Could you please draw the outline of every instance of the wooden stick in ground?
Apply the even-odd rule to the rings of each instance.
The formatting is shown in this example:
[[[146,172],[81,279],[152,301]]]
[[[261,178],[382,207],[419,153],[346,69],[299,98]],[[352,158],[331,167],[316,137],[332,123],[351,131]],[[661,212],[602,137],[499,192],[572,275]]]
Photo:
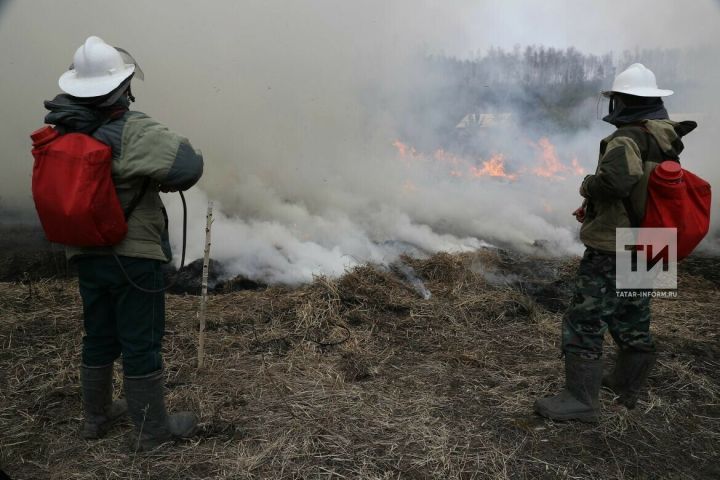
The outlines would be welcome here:
[[[198,368],[204,367],[204,351],[205,335],[206,313],[208,278],[211,240],[211,227],[213,220],[212,216],[213,202],[209,202],[206,217],[206,236],[202,275],[201,294],[199,314],[199,333],[198,356]]]

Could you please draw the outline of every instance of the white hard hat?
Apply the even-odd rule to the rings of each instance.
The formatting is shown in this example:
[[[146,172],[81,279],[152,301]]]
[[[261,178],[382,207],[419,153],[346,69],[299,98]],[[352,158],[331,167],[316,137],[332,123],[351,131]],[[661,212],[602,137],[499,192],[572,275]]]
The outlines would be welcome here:
[[[662,97],[674,94],[673,90],[658,89],[656,78],[652,71],[640,63],[634,63],[615,77],[611,90],[601,92],[604,96],[608,97],[615,93],[621,93],[643,97]]]
[[[60,76],[58,83],[61,90],[75,97],[93,97],[105,95],[117,87],[135,71],[135,65],[126,63],[118,50],[107,44],[97,36],[90,36],[75,52],[71,69]]]

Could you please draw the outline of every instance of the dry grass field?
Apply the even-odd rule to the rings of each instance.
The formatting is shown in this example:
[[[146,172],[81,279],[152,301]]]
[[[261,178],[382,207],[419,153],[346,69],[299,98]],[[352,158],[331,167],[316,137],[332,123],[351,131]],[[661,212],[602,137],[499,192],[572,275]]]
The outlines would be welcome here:
[[[14,479],[450,479],[561,478],[584,479],[720,479],[720,347],[717,284],[703,277],[703,261],[681,273],[679,298],[653,301],[654,331],[661,352],[647,392],[634,411],[615,405],[611,393],[602,392],[603,417],[600,424],[553,423],[532,414],[533,399],[556,392],[563,382],[558,346],[560,321],[577,259],[549,260],[489,251],[458,255],[439,254],[424,260],[405,259],[434,295],[425,301],[393,271],[368,265],[354,269],[339,279],[317,278],[313,283],[293,289],[280,287],[214,294],[209,302],[205,369],[196,370],[198,296],[168,295],[165,347],[168,402],[171,409],[192,409],[201,416],[201,430],[195,438],[142,455],[129,452],[130,423],[122,422],[102,441],[84,441],[77,435],[81,419],[78,366],[82,332],[80,303],[75,279],[44,279],[0,283],[0,466]],[[613,347],[608,339],[606,360],[612,362]]]

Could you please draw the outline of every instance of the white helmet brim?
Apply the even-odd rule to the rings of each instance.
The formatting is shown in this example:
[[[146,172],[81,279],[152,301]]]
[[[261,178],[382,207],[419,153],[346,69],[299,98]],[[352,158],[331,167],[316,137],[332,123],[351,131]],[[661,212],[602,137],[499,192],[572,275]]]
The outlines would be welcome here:
[[[634,88],[613,90],[603,91],[601,92],[603,96],[608,97],[615,93],[620,93],[637,96],[644,97],[664,97],[669,96],[674,94],[673,90],[650,88],[639,88]]]
[[[101,96],[109,93],[116,88],[135,71],[135,64],[125,64],[123,69],[100,78],[96,77],[88,78],[78,78],[76,70],[74,69],[67,71],[61,75],[58,81],[58,85],[63,92],[76,97],[84,98]]]

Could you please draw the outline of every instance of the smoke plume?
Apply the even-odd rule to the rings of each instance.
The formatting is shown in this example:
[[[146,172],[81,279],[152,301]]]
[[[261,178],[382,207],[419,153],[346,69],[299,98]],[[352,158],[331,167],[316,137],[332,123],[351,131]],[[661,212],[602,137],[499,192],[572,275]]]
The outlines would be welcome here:
[[[0,89],[5,115],[0,137],[4,150],[0,209],[31,212],[29,133],[43,123],[42,100],[57,94],[56,78],[68,67],[75,49],[92,33],[131,52],[142,66],[147,80],[132,85],[138,101],[134,106],[188,137],[204,153],[207,171],[199,186],[189,192],[189,260],[202,256],[206,201],[217,204],[212,255],[234,273],[271,282],[295,283],[310,280],[314,274],[338,275],[348,267],[362,262],[391,263],[402,253],[421,255],[438,251],[467,251],[491,244],[562,255],[582,252],[571,211],[581,202],[577,192],[582,175],[595,169],[598,141],[613,129],[597,119],[587,128],[568,131],[539,124],[529,127],[518,120],[531,113],[513,106],[492,113],[507,115],[508,121],[491,129],[483,154],[444,150],[437,126],[456,114],[443,108],[443,82],[428,66],[427,56],[445,54],[468,58],[493,46],[544,45],[601,53],[640,48],[707,48],[694,65],[697,87],[680,106],[668,101],[671,112],[701,107],[707,123],[688,139],[687,166],[712,181],[720,176],[711,154],[717,131],[718,95],[711,95],[718,82],[716,62],[718,6],[709,0],[682,6],[670,1],[632,2],[627,15],[643,14],[644,22],[622,21],[628,17],[596,2],[545,1],[540,9],[525,2],[365,1],[361,2],[256,0],[121,2],[80,0],[15,2],[0,7],[0,56],[4,61]],[[164,196],[171,216],[173,244],[180,244],[179,200],[174,196]],[[596,117],[595,98],[588,98],[572,115]]]

